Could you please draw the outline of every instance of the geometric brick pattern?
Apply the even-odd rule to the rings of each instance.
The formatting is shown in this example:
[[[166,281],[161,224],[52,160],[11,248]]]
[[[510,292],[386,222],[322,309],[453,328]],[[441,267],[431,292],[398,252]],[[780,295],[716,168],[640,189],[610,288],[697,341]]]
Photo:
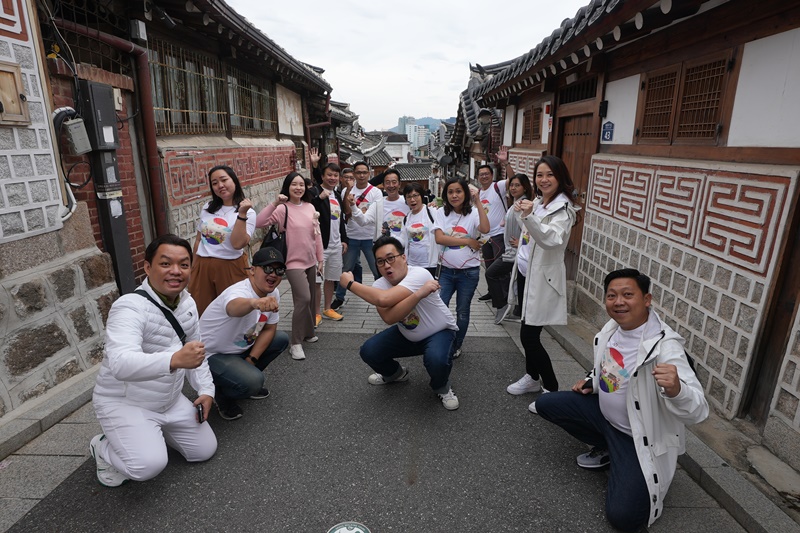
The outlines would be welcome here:
[[[535,165],[541,157],[542,153],[541,151],[535,151],[515,149],[510,149],[508,153],[509,162],[516,173],[522,173],[527,175],[533,183],[534,169]]]
[[[594,156],[584,219],[584,231],[576,283],[599,306],[603,296],[602,279],[608,271],[625,267],[637,268],[652,279],[653,308],[686,340],[686,349],[695,358],[698,375],[709,401],[730,419],[736,415],[751,362],[752,351],[768,301],[766,291],[771,283],[777,256],[777,244],[783,240],[788,210],[787,200],[794,186],[791,178],[757,173],[735,173],[728,170],[700,169],[688,162],[685,168],[661,161],[618,161],[606,156]],[[779,398],[800,398],[800,314],[792,335],[793,355],[785,357],[782,384],[776,394],[773,412],[797,403]],[[800,427],[800,413],[793,411],[782,416],[796,428]]]
[[[746,269],[757,274],[766,274],[776,241],[775,234],[779,226],[778,221],[786,207],[790,178],[755,174],[735,174],[725,171],[698,172],[695,168],[647,165],[643,163],[614,162],[597,159],[593,163],[587,209],[611,216],[616,220],[657,233],[664,238],[703,251],[720,261]]]

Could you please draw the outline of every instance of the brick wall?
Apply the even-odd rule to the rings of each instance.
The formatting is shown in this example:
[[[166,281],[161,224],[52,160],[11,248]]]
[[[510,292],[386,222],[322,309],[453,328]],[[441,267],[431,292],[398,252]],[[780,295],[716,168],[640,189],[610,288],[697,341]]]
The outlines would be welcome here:
[[[265,140],[265,146],[244,146],[194,149],[162,148],[164,172],[166,177],[169,218],[169,226],[174,233],[189,239],[194,238],[200,209],[211,198],[208,180],[208,170],[217,165],[227,165],[233,168],[248,198],[252,201],[257,212],[273,200],[281,186],[285,176],[295,168],[295,147],[291,141]]]
[[[752,349],[768,304],[767,288],[771,285],[795,186],[796,169],[764,166],[731,165],[598,155],[593,158],[577,284],[577,311],[597,324],[607,321],[602,305],[602,279],[608,271],[634,266],[651,277],[654,307],[670,325],[686,339],[686,346],[697,362],[697,373],[709,401],[730,419],[737,413],[752,356]],[[797,428],[797,388],[789,394],[794,398],[793,422]],[[793,374],[788,362],[786,373]]]

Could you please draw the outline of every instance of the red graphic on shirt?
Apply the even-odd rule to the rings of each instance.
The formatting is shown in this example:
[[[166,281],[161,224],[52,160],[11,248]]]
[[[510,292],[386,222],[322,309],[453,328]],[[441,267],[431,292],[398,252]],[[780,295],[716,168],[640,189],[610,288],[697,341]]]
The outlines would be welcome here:
[[[464,238],[468,236],[468,233],[466,229],[460,226],[454,226],[451,231],[451,236],[460,238]],[[457,246],[449,246],[448,248],[453,250],[462,248],[467,245],[459,245],[461,246],[455,245]]]

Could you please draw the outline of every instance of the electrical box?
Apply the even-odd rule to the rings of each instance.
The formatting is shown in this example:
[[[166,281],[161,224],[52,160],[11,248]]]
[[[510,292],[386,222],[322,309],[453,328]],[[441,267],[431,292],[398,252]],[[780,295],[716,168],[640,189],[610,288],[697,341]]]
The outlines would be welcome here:
[[[98,150],[116,150],[119,146],[119,141],[117,125],[117,118],[115,107],[114,91],[112,86],[80,79],[80,92],[81,114],[84,119],[88,136],[93,149]]]
[[[63,126],[70,151],[74,155],[80,155],[90,152],[92,149],[84,122],[80,117],[63,122]]]

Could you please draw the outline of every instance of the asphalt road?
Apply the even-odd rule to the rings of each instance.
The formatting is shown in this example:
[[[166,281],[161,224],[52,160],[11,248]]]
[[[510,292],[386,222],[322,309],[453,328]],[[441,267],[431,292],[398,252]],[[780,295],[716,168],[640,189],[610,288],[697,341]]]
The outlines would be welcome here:
[[[108,489],[97,484],[93,459],[86,462],[12,528],[13,532],[60,531],[198,531],[325,532],[338,522],[357,521],[374,532],[559,531],[613,532],[604,517],[606,473],[584,471],[575,466],[574,457],[587,449],[564,432],[526,411],[534,396],[511,397],[504,388],[522,374],[523,360],[511,338],[467,337],[465,356],[455,361],[451,380],[462,405],[455,411],[446,411],[428,386],[428,378],[419,356],[406,360],[412,376],[408,382],[379,387],[366,383],[371,370],[359,359],[358,348],[367,335],[326,333],[317,344],[306,346],[307,361],[296,362],[284,354],[266,370],[270,398],[243,401],[244,418],[227,423],[214,412],[209,420],[220,442],[216,456],[204,464],[187,464],[179,454],[172,452],[167,469],[154,480]]]

